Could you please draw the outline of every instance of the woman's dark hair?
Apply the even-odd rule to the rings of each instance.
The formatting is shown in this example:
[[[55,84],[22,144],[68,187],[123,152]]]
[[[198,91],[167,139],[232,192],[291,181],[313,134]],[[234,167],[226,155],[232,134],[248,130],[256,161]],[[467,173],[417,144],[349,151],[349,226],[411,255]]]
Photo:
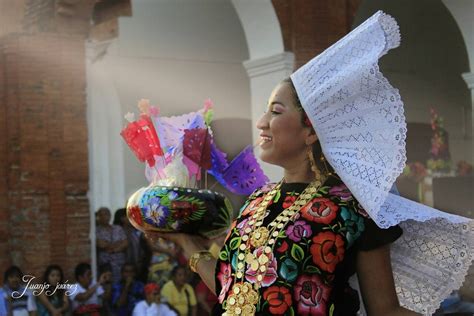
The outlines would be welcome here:
[[[12,265],[14,266],[10,266],[4,273],[4,282],[6,282],[9,277],[17,275],[15,276],[17,276],[21,279],[23,275],[22,271],[21,270],[18,266]]]
[[[171,272],[171,276],[173,279],[176,275],[178,271],[182,269],[182,270],[186,271],[186,267],[181,265],[178,265],[174,267]]]
[[[63,283],[64,277],[63,271],[59,265],[52,264],[47,267],[43,275],[43,282],[44,282],[50,285],[50,291],[54,291],[55,285],[53,285],[49,284],[49,282],[48,278],[52,271],[59,271],[60,275],[60,278],[59,283]],[[64,291],[63,289],[58,289],[55,293],[54,295],[58,295],[60,297],[64,296],[63,295]],[[48,294],[48,298],[50,301],[53,297],[49,295]]]
[[[107,207],[100,207],[96,212],[95,214],[98,215],[101,211],[105,211],[109,212],[109,214],[111,213],[109,208]]]
[[[318,140],[314,143],[312,147],[312,151],[316,166],[321,172],[325,172],[326,175],[331,175],[336,176],[335,172],[331,165],[327,162],[323,153],[320,142],[318,137]],[[288,84],[291,88],[295,103],[298,109],[301,113],[301,122],[303,126],[308,126],[308,118],[306,112],[305,112],[297,93],[296,89],[291,79],[292,78],[287,77],[281,81],[281,84]]]
[[[91,265],[87,263],[80,263],[76,266],[75,271],[75,277],[77,281],[79,277],[84,275],[88,270],[91,270]]]
[[[105,263],[101,265],[98,268],[98,274],[99,276],[106,272],[112,272],[112,267],[110,263]]]
[[[123,224],[121,219],[125,216],[126,218],[126,208],[119,208],[121,209],[117,209],[114,215],[114,217],[113,224],[116,225],[123,226]]]

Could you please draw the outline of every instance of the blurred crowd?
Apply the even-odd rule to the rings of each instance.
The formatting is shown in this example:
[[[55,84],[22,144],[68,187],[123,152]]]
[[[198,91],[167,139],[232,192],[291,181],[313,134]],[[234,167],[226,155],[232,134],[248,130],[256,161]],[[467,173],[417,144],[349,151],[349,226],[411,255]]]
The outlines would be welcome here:
[[[135,229],[126,218],[126,209],[120,209],[115,212],[112,225],[110,224],[111,213],[108,208],[102,207],[96,213],[97,278],[93,279],[92,266],[88,263],[78,263],[74,270],[75,283],[65,282],[62,268],[57,264],[46,267],[43,275],[30,281],[29,277],[24,275],[20,267],[11,266],[4,273],[4,283],[0,290],[0,316],[60,316],[65,315],[108,316],[147,315],[166,316],[170,315],[183,316],[210,315],[212,308],[217,301],[216,297],[199,278],[197,274],[191,272],[180,249],[171,242],[160,239],[154,242],[146,239],[143,233]]]

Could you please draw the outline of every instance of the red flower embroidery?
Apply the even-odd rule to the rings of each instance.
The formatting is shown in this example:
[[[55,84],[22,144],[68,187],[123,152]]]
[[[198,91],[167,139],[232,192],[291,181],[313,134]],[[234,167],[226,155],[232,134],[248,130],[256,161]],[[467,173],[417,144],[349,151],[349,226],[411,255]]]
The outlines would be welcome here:
[[[294,298],[297,303],[297,315],[327,315],[326,308],[327,310],[327,301],[330,295],[331,288],[323,283],[319,275],[315,274],[311,275],[300,275],[294,288]]]
[[[329,231],[319,233],[319,234],[312,238],[313,243],[310,248],[311,253],[313,262],[321,269],[328,272],[333,273],[335,269],[337,264],[343,260],[345,251],[344,246],[344,242],[343,238],[339,235]]]
[[[269,304],[269,310],[271,314],[275,314],[280,315],[284,314],[287,310],[292,304],[292,300],[291,295],[289,291],[286,287],[272,286],[263,292],[263,297]]]
[[[198,205],[189,202],[183,201],[171,201],[171,206],[173,214],[173,218],[176,220],[184,220],[188,218],[192,213],[198,209]]]
[[[281,245],[277,249],[276,248],[277,252],[284,253],[286,250],[287,252],[288,247],[288,243],[285,241],[283,241]]]
[[[133,222],[140,227],[142,227],[143,223],[143,221],[142,214],[140,209],[137,205],[133,205],[135,206],[132,206],[127,209],[127,213],[129,220]]]
[[[283,202],[283,205],[282,205],[284,209],[288,208],[294,203],[297,198],[297,196],[293,196],[289,195],[287,196],[286,196]]]
[[[300,212],[303,217],[308,220],[315,222],[324,224],[328,224],[332,222],[336,217],[338,209],[338,206],[330,200],[326,198],[315,198],[312,200],[302,208]]]

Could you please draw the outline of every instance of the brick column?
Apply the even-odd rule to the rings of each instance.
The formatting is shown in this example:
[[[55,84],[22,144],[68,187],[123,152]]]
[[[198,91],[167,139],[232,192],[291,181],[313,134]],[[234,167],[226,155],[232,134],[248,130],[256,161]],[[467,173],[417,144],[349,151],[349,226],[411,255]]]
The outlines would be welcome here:
[[[73,268],[79,261],[90,261],[88,182],[88,147],[86,114],[85,41],[88,35],[89,23],[94,1],[26,1],[23,7],[22,29],[12,28],[16,32],[0,36],[0,126],[1,130],[0,151],[0,249],[0,273],[10,264],[19,265],[24,271],[40,277],[47,265],[54,263],[62,266],[69,281],[73,280]],[[0,0],[0,8],[4,3],[8,0]]]

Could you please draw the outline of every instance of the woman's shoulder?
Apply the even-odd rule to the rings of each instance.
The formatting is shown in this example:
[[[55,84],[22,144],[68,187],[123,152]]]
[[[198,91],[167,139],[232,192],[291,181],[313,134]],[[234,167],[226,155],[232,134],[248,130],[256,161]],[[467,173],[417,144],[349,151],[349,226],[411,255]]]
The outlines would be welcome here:
[[[255,190],[248,198],[248,200],[252,200],[261,196],[271,191],[277,184],[278,183],[273,182],[272,183],[268,183]]]

